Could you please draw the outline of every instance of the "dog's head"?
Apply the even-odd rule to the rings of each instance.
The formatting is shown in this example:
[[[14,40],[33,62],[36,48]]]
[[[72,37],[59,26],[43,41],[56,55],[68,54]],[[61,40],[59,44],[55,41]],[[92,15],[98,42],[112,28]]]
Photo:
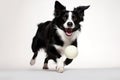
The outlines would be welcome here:
[[[89,8],[89,6],[80,6],[76,8],[75,7],[73,11],[69,11],[65,9],[67,8],[60,3],[61,2],[56,1],[55,4],[54,17],[55,15],[55,22],[58,27],[64,31],[67,36],[71,36],[74,31],[79,30],[80,30],[80,25],[79,24],[82,20],[83,22],[84,12],[85,10]]]

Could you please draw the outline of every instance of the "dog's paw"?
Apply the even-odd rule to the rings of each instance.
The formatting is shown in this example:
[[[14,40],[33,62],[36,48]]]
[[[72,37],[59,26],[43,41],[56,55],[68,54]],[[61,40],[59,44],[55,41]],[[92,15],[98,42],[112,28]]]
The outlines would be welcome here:
[[[30,65],[34,65],[35,64],[35,60],[33,58],[30,62]]]
[[[46,62],[43,67],[43,69],[48,69],[48,64]]]
[[[56,68],[57,72],[62,73],[64,72],[64,67],[59,67],[57,66]]]

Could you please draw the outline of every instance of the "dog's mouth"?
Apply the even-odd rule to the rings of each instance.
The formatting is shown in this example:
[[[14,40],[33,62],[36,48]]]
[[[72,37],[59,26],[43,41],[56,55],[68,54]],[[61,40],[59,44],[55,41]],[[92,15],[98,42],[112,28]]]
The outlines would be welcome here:
[[[72,28],[65,28],[65,33],[67,36],[71,36],[73,31]]]

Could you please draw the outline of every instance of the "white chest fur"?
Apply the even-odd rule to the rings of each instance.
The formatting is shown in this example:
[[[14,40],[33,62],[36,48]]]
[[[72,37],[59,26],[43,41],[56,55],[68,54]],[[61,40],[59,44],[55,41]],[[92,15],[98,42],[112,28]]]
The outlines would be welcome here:
[[[77,37],[79,33],[79,30],[78,30],[74,32],[73,32],[72,36],[68,36],[65,34],[63,30],[62,30],[57,27],[57,32],[60,36],[62,40],[64,43],[64,45],[63,46],[55,45],[53,46],[59,51],[61,52],[59,53],[63,53],[64,49],[72,43]]]

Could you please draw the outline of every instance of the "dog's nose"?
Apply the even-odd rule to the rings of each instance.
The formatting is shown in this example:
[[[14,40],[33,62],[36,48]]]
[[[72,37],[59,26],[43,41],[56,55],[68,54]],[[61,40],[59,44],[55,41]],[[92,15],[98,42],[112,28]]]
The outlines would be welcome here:
[[[72,27],[73,23],[71,22],[69,22],[67,23],[68,27]]]

